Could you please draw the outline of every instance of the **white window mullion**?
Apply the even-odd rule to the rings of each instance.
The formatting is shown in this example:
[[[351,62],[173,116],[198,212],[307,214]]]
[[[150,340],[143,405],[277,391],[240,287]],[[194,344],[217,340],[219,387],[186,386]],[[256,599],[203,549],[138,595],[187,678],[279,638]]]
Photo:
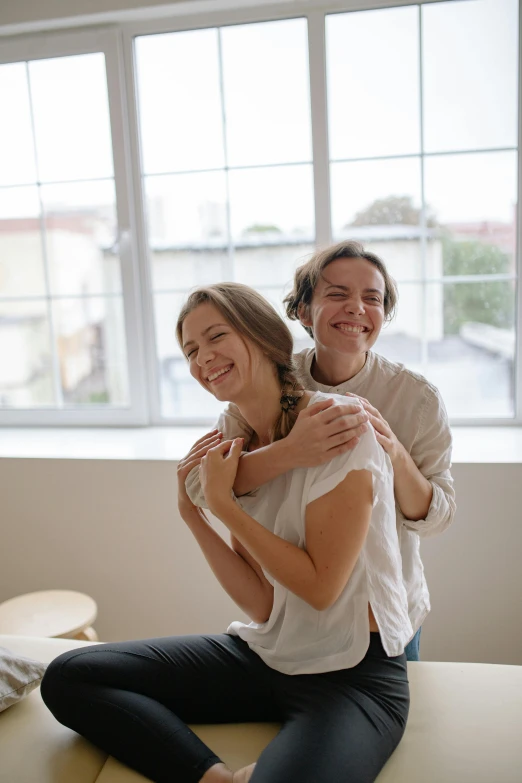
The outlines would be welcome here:
[[[127,108],[127,101],[125,91],[125,69],[121,36],[120,31],[112,31],[107,34],[110,39],[105,53],[113,151],[115,186],[119,230],[118,243],[121,268],[128,368],[133,424],[148,424],[147,388],[143,370],[144,361],[143,328],[143,320],[140,292],[140,278],[138,246],[135,239],[136,211],[132,209],[131,195],[134,178],[131,156],[130,133],[130,113]]]
[[[145,382],[147,391],[149,423],[157,425],[161,423],[160,378],[157,360],[156,335],[152,286],[152,268],[149,262],[149,251],[145,218],[145,205],[141,173],[138,110],[138,94],[136,82],[134,39],[132,34],[124,30],[122,37],[123,58],[126,81],[127,130],[129,143],[130,184],[133,209],[135,217],[132,239],[135,256],[139,260],[137,272],[139,276],[140,286],[139,306],[143,317],[142,326],[143,348],[144,352],[141,372],[145,374]]]
[[[327,101],[326,68],[325,13],[315,11],[308,14],[308,31],[311,119],[313,159],[316,246],[324,246],[331,243],[331,220],[329,155]]]

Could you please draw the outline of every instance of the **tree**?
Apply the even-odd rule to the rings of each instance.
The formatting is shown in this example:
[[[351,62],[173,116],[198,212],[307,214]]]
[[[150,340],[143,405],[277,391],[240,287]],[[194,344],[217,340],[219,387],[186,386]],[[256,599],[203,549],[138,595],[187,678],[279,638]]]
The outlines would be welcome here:
[[[355,226],[382,225],[420,225],[421,210],[413,205],[412,196],[396,196],[392,195],[385,198],[376,200],[364,209],[357,213],[353,221],[345,225],[345,229]],[[436,219],[428,206],[426,211],[427,225],[433,227],[437,225]]]
[[[243,233],[244,235],[251,234],[276,233],[281,234],[282,232],[280,228],[276,225],[264,224],[254,224],[244,229]]]
[[[490,282],[475,282],[449,283],[444,285],[444,321],[446,334],[458,334],[463,323],[471,321],[495,326],[499,328],[512,328],[514,321],[514,281],[494,281]],[[456,241],[450,237],[442,237],[443,261],[443,274],[447,276],[510,273],[510,258],[496,246],[486,244],[476,240],[464,241]]]

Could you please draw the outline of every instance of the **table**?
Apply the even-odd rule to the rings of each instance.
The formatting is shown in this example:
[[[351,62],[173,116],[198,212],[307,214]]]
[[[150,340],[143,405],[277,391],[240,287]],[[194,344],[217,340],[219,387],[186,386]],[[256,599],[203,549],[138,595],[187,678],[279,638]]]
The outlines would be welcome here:
[[[97,604],[90,596],[79,592],[66,590],[47,590],[34,592],[14,597],[0,604],[0,633],[4,634],[37,637],[44,637],[98,641],[97,633],[92,626],[97,616]]]

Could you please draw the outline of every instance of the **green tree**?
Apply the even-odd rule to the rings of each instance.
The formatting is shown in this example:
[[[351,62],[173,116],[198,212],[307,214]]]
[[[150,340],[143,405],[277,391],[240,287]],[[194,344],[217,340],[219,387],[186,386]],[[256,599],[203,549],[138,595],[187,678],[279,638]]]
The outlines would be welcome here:
[[[444,286],[444,321],[446,334],[458,334],[463,323],[472,321],[495,326],[501,328],[512,328],[514,321],[514,281],[494,281],[490,282],[475,282],[449,283]],[[446,276],[510,273],[510,260],[508,255],[495,246],[483,243],[476,240],[456,241],[448,236],[442,236],[443,272]]]
[[[252,234],[259,233],[257,234],[270,233],[276,233],[281,234],[282,232],[280,228],[276,225],[264,224],[254,224],[244,229],[243,234]]]
[[[347,229],[353,226],[386,225],[398,224],[401,225],[414,225],[418,226],[420,223],[420,209],[414,206],[412,197],[408,196],[396,196],[392,195],[385,198],[376,200],[367,207],[357,213],[354,219],[351,223],[345,225],[344,228]],[[433,227],[438,224],[435,217],[428,206],[427,211],[427,225]]]

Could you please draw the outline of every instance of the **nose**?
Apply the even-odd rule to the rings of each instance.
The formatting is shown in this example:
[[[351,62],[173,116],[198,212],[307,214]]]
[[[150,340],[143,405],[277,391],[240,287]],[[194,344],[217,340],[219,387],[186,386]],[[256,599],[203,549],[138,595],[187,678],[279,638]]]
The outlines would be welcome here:
[[[364,303],[361,298],[357,295],[352,295],[346,300],[344,308],[346,312],[350,313],[354,315],[362,315],[365,311],[364,307]]]
[[[200,367],[205,367],[215,359],[216,353],[212,346],[208,345],[209,346],[200,346],[197,357],[197,362]]]

